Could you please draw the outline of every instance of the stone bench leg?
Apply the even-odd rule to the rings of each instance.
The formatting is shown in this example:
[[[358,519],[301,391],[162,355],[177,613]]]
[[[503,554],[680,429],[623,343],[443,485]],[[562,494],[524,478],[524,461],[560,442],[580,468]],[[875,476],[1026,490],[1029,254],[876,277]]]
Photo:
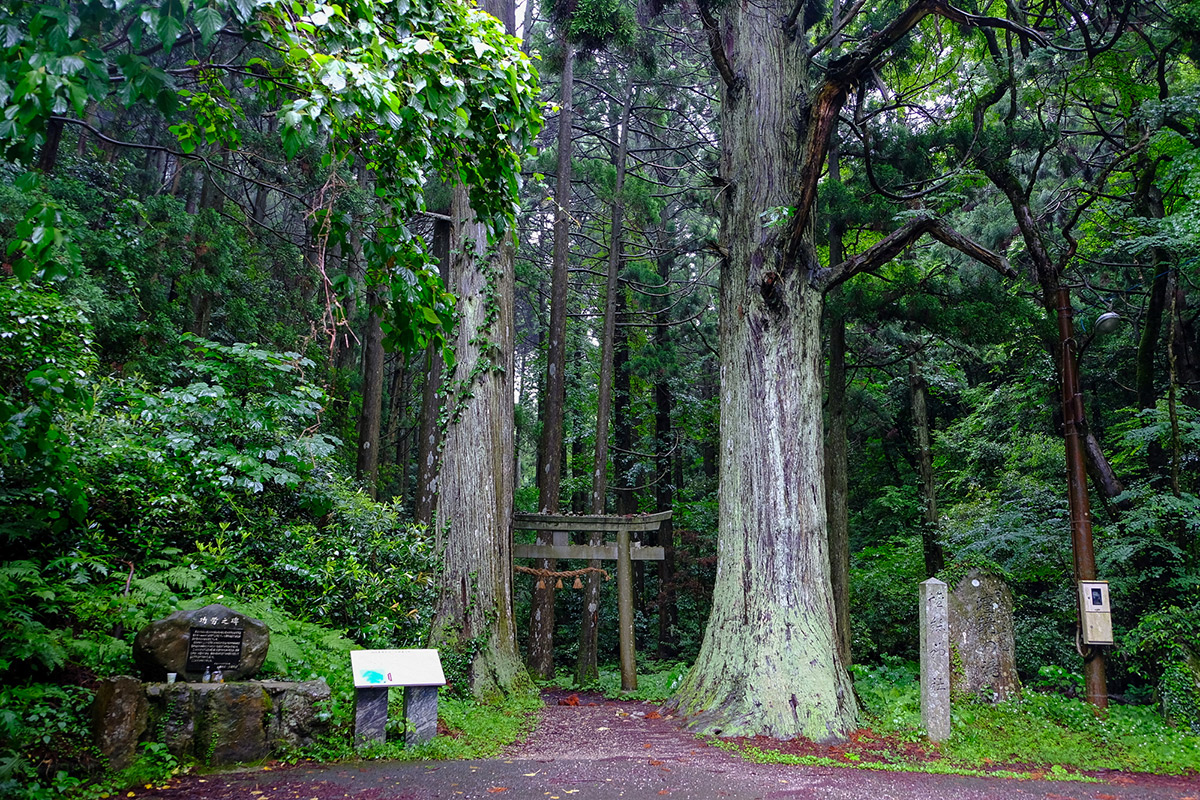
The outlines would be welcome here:
[[[430,741],[437,733],[438,688],[434,686],[428,687],[405,687],[405,695],[406,747]]]
[[[360,746],[374,742],[383,743],[386,739],[386,724],[388,713],[388,687],[356,688],[355,717],[355,745]]]

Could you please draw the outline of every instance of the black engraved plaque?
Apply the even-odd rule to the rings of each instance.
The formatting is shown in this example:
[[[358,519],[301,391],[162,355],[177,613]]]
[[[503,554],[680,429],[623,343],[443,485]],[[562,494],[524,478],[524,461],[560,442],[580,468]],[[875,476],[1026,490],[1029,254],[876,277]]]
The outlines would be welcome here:
[[[203,672],[205,668],[220,669],[237,669],[240,665],[244,630],[239,628],[190,627],[189,638],[185,670],[189,672]]]

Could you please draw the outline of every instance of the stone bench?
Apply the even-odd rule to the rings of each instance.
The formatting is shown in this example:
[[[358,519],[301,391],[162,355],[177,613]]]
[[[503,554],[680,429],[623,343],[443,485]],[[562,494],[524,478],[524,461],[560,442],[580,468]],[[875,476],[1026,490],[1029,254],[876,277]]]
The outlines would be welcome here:
[[[389,688],[404,688],[405,746],[411,746],[428,741],[436,735],[438,698],[438,688],[446,683],[438,651],[433,649],[407,649],[403,650],[351,650],[351,664],[356,692],[355,715],[355,742],[357,746],[386,741],[386,728]]]

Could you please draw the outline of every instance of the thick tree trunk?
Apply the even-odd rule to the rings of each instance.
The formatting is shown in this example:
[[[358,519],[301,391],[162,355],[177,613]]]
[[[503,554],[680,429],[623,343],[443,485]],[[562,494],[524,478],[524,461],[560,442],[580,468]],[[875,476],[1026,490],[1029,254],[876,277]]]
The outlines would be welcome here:
[[[551,283],[551,304],[548,336],[546,389],[543,400],[542,435],[539,445],[539,507],[543,514],[559,513],[562,475],[566,365],[566,326],[572,169],[571,160],[573,104],[573,45],[564,37],[564,64],[561,79],[557,169],[555,199],[557,210],[555,217]],[[555,624],[555,590],[553,581],[544,581],[542,589],[535,586],[531,606],[529,653],[529,668],[534,675],[547,680],[554,676],[553,640]],[[545,559],[538,562],[539,569],[557,569],[555,560]],[[538,543],[549,544],[553,540],[551,532],[538,532]]]
[[[465,187],[454,188],[450,290],[458,297],[459,322],[452,336],[458,363],[448,379],[447,406],[455,411],[445,431],[437,506],[438,544],[445,552],[431,639],[433,644],[469,658],[468,680],[476,697],[487,699],[523,689],[529,682],[517,650],[512,605],[513,419],[513,251],[509,235],[489,249],[485,227],[473,220]]]
[[[913,423],[917,448],[918,468],[924,505],[922,539],[926,577],[934,577],[944,566],[944,557],[941,545],[937,540],[938,518],[936,487],[934,479],[930,427],[928,415],[928,386],[914,358],[908,362]]]
[[[608,435],[612,404],[616,311],[616,304],[624,234],[624,204],[622,194],[626,171],[629,121],[636,94],[631,77],[627,77],[624,103],[620,117],[620,130],[614,164],[616,170],[609,243],[609,251],[598,389],[597,416],[590,510],[592,514],[604,514],[607,488]],[[588,683],[598,678],[598,639],[601,578],[597,572],[590,572],[586,581],[584,614],[581,622],[576,675],[578,684]],[[601,534],[591,534],[589,544],[601,545]],[[588,562],[589,568],[598,569],[602,566],[597,559]]]
[[[838,652],[827,546],[821,383],[821,335],[822,297],[809,226],[805,226],[791,258],[765,211],[796,205],[802,193],[802,149],[808,128],[805,39],[783,30],[792,2],[724,6],[719,42],[737,79],[723,91],[721,116],[723,197],[722,234],[729,256],[721,275],[720,320],[721,394],[718,561],[712,608],[698,660],[674,700],[695,730],[722,736],[757,735],[825,740],[842,737],[855,727],[857,711],[849,679]]]

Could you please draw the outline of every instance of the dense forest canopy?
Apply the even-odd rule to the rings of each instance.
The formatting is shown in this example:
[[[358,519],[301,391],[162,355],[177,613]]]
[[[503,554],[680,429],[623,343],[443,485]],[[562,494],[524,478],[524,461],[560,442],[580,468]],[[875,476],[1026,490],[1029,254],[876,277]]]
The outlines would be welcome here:
[[[613,589],[592,573],[577,591],[511,573],[512,511],[625,514],[673,509],[673,521],[643,543],[664,546],[665,560],[635,565],[639,655],[692,666],[675,703],[703,731],[821,738],[845,734],[860,718],[847,669],[909,662],[916,656],[916,583],[936,573],[952,584],[972,567],[1000,574],[1014,591],[1017,665],[1026,681],[1048,667],[1078,674],[1072,518],[1063,439],[1077,433],[1098,576],[1111,582],[1117,643],[1105,652],[1110,693],[1147,701],[1198,657],[1200,354],[1197,319],[1200,236],[1200,3],[1158,2],[829,2],[637,4],[621,0],[477,7],[457,0],[339,3],[170,2],[7,3],[0,13],[0,443],[0,594],[8,611],[0,639],[6,702],[45,684],[81,703],[94,678],[131,670],[131,637],[146,620],[223,595],[268,618],[282,643],[269,665],[279,675],[334,674],[345,646],[441,646],[459,690],[500,697],[569,670],[584,684],[617,657]],[[1079,376],[1064,403],[1064,364]],[[1109,333],[1095,323],[1104,311],[1120,318]]]

